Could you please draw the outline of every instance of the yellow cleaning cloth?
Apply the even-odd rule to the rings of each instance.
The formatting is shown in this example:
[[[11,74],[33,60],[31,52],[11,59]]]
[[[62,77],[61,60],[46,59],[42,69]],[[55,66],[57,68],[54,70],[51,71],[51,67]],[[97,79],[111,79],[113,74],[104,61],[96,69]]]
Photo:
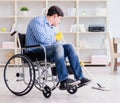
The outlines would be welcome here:
[[[61,41],[63,39],[63,35],[62,32],[58,32],[56,35],[56,39],[57,41]]]

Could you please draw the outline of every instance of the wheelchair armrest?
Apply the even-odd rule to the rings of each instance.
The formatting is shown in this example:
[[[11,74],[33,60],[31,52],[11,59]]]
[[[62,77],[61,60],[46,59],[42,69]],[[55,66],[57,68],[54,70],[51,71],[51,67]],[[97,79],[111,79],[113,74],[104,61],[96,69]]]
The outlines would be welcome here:
[[[25,46],[24,48],[40,48],[42,46],[38,45],[33,45],[29,46]]]
[[[23,50],[30,48],[41,48],[45,51],[43,52],[46,53],[46,48],[44,46],[38,45],[31,45],[29,46],[25,46],[20,49]]]

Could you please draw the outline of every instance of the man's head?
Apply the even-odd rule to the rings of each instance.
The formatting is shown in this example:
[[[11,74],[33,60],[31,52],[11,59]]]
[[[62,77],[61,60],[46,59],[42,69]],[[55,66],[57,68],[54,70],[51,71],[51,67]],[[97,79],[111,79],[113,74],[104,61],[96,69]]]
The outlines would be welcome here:
[[[56,26],[61,22],[62,18],[64,15],[63,11],[61,10],[62,9],[57,6],[51,6],[48,10],[47,16],[48,20],[49,21],[51,25]]]

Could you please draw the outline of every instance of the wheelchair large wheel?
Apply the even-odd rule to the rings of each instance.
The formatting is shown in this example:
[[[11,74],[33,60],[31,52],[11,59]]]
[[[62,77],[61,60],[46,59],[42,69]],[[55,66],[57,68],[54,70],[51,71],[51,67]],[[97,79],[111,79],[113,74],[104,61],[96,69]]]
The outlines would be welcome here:
[[[12,93],[18,96],[21,96],[26,94],[29,93],[32,88],[34,84],[35,78],[35,72],[34,67],[30,59],[27,57],[21,54],[17,54],[10,58],[5,66],[4,71],[4,80],[7,87]]]

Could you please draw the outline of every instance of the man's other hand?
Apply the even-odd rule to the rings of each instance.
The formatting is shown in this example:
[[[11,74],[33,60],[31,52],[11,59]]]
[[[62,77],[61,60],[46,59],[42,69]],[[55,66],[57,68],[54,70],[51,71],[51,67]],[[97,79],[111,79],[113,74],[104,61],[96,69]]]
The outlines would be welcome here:
[[[63,39],[63,35],[62,32],[58,32],[56,35],[56,39],[57,41],[61,41]]]

